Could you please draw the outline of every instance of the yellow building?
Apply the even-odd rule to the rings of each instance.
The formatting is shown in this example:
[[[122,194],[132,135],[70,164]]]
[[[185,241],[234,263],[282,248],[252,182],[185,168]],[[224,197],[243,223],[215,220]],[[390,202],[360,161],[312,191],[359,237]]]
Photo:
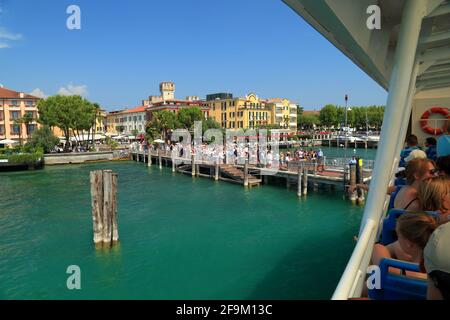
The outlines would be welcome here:
[[[36,120],[38,116],[37,102],[39,101],[39,98],[31,95],[0,87],[0,141],[5,139],[20,142],[20,140],[24,142],[31,137],[32,132],[39,127],[39,126]],[[17,123],[28,113],[34,120],[28,123]]]
[[[272,123],[279,126],[284,129],[289,129],[292,131],[297,131],[297,104],[293,103],[287,99],[279,98],[272,99],[267,99],[268,104],[271,109]]]
[[[258,96],[252,93],[243,98],[233,98],[232,94],[222,93],[207,95],[207,104],[210,108],[210,116],[224,128],[227,129],[254,129],[259,126],[272,124],[271,109],[266,100],[259,99]]]

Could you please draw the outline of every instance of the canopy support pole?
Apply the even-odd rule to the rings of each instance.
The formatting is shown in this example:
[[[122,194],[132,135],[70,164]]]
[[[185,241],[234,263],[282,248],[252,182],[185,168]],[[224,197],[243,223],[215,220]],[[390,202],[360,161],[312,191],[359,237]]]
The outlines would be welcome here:
[[[412,80],[415,57],[411,52],[416,52],[423,18],[426,14],[429,1],[423,0],[408,0],[404,8],[391,77],[389,85],[389,94],[385,111],[379,147],[377,152],[372,180],[362,220],[359,238],[365,236],[363,232],[367,224],[375,224],[376,231],[383,215],[387,188],[393,171],[398,144],[395,139],[399,139],[403,126],[407,126],[409,119],[407,111],[410,110],[407,104],[411,84]],[[355,249],[350,259],[334,294],[332,299],[346,299],[352,296],[359,296],[365,283],[364,278],[355,285],[355,270],[359,270],[359,273],[366,273],[377,232],[372,232],[366,248],[360,248],[365,251],[361,259],[355,259],[363,254]]]

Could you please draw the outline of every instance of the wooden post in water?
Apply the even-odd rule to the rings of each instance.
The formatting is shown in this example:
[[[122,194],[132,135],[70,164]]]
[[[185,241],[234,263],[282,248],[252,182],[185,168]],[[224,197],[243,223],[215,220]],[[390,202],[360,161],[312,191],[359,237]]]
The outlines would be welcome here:
[[[175,159],[176,158],[172,157],[172,172],[175,173],[176,171]]]
[[[356,184],[356,164],[350,164],[349,168],[350,172],[350,188],[354,188]],[[350,193],[349,197],[351,202],[354,203],[356,203],[357,197],[357,193],[355,189],[354,191]]]
[[[196,175],[196,171],[195,173],[196,169],[195,160],[195,155],[191,155],[191,174],[193,177]]]
[[[158,147],[158,156],[159,164],[159,168],[162,169],[162,160],[161,155],[161,151]]]
[[[298,168],[297,177],[297,181],[298,185],[297,192],[298,197],[301,197],[302,195],[302,172],[300,164],[299,163],[297,170]]]
[[[307,166],[303,166],[303,195],[306,196],[308,191],[308,171]]]
[[[219,171],[220,169],[219,162],[220,161],[216,160],[215,165],[215,174],[214,178],[216,182],[217,181],[219,180]]]
[[[358,162],[357,171],[358,169],[358,176],[357,174],[358,180],[357,178],[357,183],[360,184],[364,183],[363,170],[363,163],[362,159],[359,159]],[[365,200],[365,192],[363,189],[359,188],[357,190],[357,194],[358,198],[357,200],[358,204],[364,204]]]
[[[151,153],[151,149],[149,147],[148,152],[148,161],[147,163],[148,167],[151,167],[152,163]]]
[[[317,166],[318,168],[317,160],[315,160],[314,163],[314,177],[313,188],[314,192],[317,192],[318,191],[317,174]]]
[[[248,187],[248,159],[245,160],[244,169],[244,187]]]
[[[106,246],[110,247],[117,243],[119,239],[118,233],[117,214],[117,174],[112,172],[111,170],[97,170],[90,173],[92,206],[93,226],[93,240],[96,247]]]

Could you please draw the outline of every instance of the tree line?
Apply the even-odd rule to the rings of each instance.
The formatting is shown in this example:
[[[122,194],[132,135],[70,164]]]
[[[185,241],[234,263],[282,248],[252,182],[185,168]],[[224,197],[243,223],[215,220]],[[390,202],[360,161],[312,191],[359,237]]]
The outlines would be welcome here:
[[[151,118],[147,123],[146,130],[148,142],[159,138],[164,140],[168,139],[171,131],[177,129],[182,129],[193,130],[195,121],[202,121],[202,131],[204,132],[209,129],[221,129],[221,125],[211,117],[207,117],[206,120],[203,113],[199,107],[189,107],[180,110],[178,113],[166,110],[157,111],[152,113]]]
[[[298,129],[311,129],[315,127],[319,127],[329,129],[337,129],[345,126],[345,107],[329,104],[321,109],[319,114],[303,114],[303,109],[299,107],[298,122]],[[347,115],[347,125],[358,130],[366,130],[367,126],[378,131],[381,129],[384,113],[384,106],[379,106],[373,105],[371,106],[352,106],[348,108]]]

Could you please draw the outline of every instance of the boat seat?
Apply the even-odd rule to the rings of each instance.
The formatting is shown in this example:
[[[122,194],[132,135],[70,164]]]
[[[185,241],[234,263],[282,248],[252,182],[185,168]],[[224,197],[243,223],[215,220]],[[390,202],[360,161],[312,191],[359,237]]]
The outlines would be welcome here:
[[[390,210],[394,208],[394,205],[395,199],[400,190],[403,186],[401,185],[396,185],[396,189],[395,191],[391,193],[389,204],[388,210]]]
[[[404,275],[404,271],[421,272],[418,264],[392,259],[385,258],[380,263],[380,289],[373,289],[369,290],[369,298],[376,300],[426,300],[427,285],[427,281],[423,279],[414,278]],[[396,268],[402,270],[402,274],[397,274],[388,272],[390,267]]]

